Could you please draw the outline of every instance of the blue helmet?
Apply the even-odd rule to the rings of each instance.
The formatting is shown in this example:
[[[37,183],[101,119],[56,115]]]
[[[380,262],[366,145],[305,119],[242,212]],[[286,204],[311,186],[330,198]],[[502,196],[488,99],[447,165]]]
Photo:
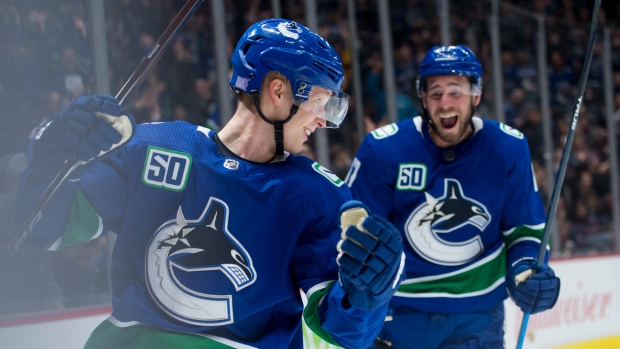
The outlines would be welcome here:
[[[292,21],[275,18],[260,21],[251,26],[240,39],[232,55],[231,60],[233,69],[230,85],[233,90],[243,91],[249,94],[253,91],[259,92],[265,74],[271,71],[278,71],[289,79],[292,85],[295,99],[307,100],[312,86],[318,86],[339,93],[342,87],[344,79],[344,72],[340,57],[327,41],[304,26]]]
[[[473,53],[469,48],[463,45],[457,45],[455,46],[435,46],[427,53],[421,62],[419,68],[419,72],[416,84],[418,96],[421,97],[423,87],[421,82],[426,78],[430,76],[443,75],[454,75],[467,76],[473,79],[478,91],[482,91],[482,66]]]

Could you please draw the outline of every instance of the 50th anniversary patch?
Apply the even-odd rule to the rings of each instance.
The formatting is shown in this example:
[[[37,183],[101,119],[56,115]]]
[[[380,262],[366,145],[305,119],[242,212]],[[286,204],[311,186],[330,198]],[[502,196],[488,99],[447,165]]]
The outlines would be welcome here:
[[[148,149],[142,176],[142,179],[145,184],[150,186],[175,191],[180,191],[185,188],[189,174],[192,160],[190,154],[154,147],[149,147]]]

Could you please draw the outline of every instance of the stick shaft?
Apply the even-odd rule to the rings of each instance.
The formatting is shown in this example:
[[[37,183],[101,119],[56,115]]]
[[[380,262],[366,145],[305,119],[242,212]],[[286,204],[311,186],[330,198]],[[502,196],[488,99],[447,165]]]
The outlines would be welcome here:
[[[124,105],[126,99],[136,87],[138,87],[146,77],[148,72],[155,66],[171,43],[176,35],[185,25],[189,19],[204,0],[188,0],[163,33],[150,51],[117,94],[116,98],[121,105]],[[78,167],[83,163],[79,161],[72,163],[66,163],[59,173],[45,190],[26,221],[27,225],[23,228],[23,233],[19,236],[14,245],[14,249],[18,249],[21,244],[41,217],[41,213],[47,203],[67,177]]]
[[[140,64],[117,94],[116,98],[119,102],[119,104],[124,105],[125,99],[130,95],[134,88],[139,86],[146,77],[148,72],[155,66],[169,46],[178,32],[182,29],[198,7],[202,4],[203,0],[188,0],[155,44],[147,56],[145,56]]]
[[[578,87],[578,91],[571,126],[568,131],[560,162],[552,195],[550,200],[544,232],[540,247],[538,252],[537,265],[538,270],[543,266],[546,250],[546,246],[549,240],[551,231],[554,221],[560,194],[563,183],[571,148],[573,141],[578,120],[581,105],[587,81],[592,59],[596,38],[596,34],[598,22],[598,17],[601,0],[596,0],[593,11],[589,41],[584,65]]]
[[[598,17],[601,0],[596,0],[593,11],[591,23],[589,42],[584,65],[581,76],[579,81],[578,90],[571,126],[568,131],[553,190],[548,209],[546,222],[538,253],[536,265],[536,272],[540,271],[544,263],[546,252],[546,248],[548,243],[556,212],[560,194],[563,183],[572,144],[578,120],[581,105],[586,86],[595,44],[598,21]],[[524,312],[516,349],[521,349],[523,344],[530,314]]]

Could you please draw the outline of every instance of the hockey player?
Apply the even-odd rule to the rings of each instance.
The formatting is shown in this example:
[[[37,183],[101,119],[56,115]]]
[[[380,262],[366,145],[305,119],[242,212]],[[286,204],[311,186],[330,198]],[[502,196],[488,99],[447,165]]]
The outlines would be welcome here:
[[[422,115],[382,127],[366,136],[352,164],[346,180],[355,199],[365,202],[374,213],[391,221],[402,232],[406,256],[406,279],[390,302],[393,320],[386,323],[380,335],[381,343],[378,347],[408,348],[503,348],[504,302],[508,294],[523,311],[533,314],[552,308],[558,298],[560,282],[551,268],[545,265],[541,272],[531,276],[544,228],[545,216],[542,201],[535,182],[527,142],[522,133],[501,123],[473,116],[481,97],[482,68],[476,57],[466,46],[433,47],[420,63],[417,87],[423,110]]]
[[[344,77],[340,57],[324,39],[301,25],[278,18],[257,22],[246,31],[233,52],[231,88],[238,93],[239,104],[233,117],[219,133],[181,121],[139,125],[130,142],[74,171],[47,205],[25,244],[53,250],[75,242],[93,239],[108,231],[117,233],[112,259],[113,310],[111,316],[93,331],[85,348],[302,348],[302,313],[308,326],[325,340],[349,348],[365,348],[375,340],[386,316],[388,302],[402,279],[404,257],[401,236],[389,222],[370,216],[359,227],[351,226],[341,236],[338,211],[364,208],[362,203],[351,201],[349,188],[331,172],[307,158],[295,155],[313,132],[319,127],[338,127],[347,112],[348,96],[340,91]],[[95,114],[121,115],[121,106],[109,95],[76,98],[30,142],[31,162],[21,184],[18,212],[28,212],[50,180],[46,173],[56,173],[63,161],[88,160],[120,141],[120,134]],[[307,294],[308,304],[304,310],[300,288]]]

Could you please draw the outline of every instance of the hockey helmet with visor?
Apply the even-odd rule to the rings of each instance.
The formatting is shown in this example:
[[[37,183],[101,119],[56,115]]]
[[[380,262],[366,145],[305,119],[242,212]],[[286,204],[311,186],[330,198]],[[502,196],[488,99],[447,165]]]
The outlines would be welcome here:
[[[344,72],[340,57],[327,41],[304,26],[295,22],[277,18],[260,21],[250,27],[239,41],[232,55],[231,61],[233,69],[230,85],[233,90],[246,92],[251,95],[259,92],[265,75],[271,71],[276,71],[287,77],[291,83],[296,107],[314,110],[317,116],[324,119],[326,128],[338,128],[343,121],[348,108],[349,96],[341,90],[344,80]]]
[[[453,75],[466,76],[470,78],[472,83],[467,89],[463,86],[457,88],[460,94],[479,95],[482,89],[482,66],[476,57],[470,49],[463,45],[457,45],[455,46],[435,46],[427,53],[420,63],[418,77],[416,83],[417,92],[419,97],[422,98],[423,94],[426,90],[426,78],[439,75]],[[449,90],[445,92],[451,93]]]

